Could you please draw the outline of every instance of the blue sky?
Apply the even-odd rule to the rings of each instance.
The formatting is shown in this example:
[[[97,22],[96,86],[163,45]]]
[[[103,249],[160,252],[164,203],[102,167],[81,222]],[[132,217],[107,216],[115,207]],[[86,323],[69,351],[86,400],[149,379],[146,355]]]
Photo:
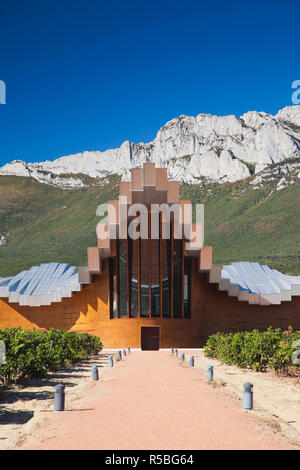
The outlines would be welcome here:
[[[5,81],[7,90],[6,105],[0,105],[0,165],[15,159],[21,159],[27,162],[40,161],[87,150],[102,150],[119,146],[126,139],[136,142],[150,141],[165,122],[181,114],[194,115],[201,113],[241,115],[249,110],[260,110],[274,114],[281,108],[291,104],[292,82],[300,79],[300,1],[220,1],[204,2],[193,0],[128,1],[76,0],[0,0],[0,80]]]

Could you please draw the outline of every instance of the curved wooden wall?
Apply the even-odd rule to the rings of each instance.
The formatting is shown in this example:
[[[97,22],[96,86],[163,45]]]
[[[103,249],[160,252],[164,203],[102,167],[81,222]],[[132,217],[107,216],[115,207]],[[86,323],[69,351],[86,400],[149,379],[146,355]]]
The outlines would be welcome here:
[[[184,348],[202,347],[208,335],[221,331],[237,331],[257,329],[264,330],[270,326],[287,329],[290,324],[295,329],[300,329],[300,297],[296,297],[290,302],[270,306],[250,305],[228,296],[227,292],[219,291],[216,284],[208,284],[208,273],[199,273],[196,258],[192,266],[192,292],[191,319],[132,319],[109,319],[109,293],[108,262],[105,261],[102,274],[95,276],[95,279],[80,292],[74,293],[72,297],[46,307],[23,307],[16,304],[10,304],[4,300],[0,299],[0,328],[20,326],[25,329],[39,328],[47,329],[51,327],[95,334],[101,338],[105,348],[141,348],[141,326],[160,326],[160,348],[167,348],[173,347]]]

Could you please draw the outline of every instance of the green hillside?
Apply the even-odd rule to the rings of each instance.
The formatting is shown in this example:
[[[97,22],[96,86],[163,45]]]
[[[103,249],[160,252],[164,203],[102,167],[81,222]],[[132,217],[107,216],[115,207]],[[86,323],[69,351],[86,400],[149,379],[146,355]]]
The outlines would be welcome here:
[[[270,266],[288,274],[300,274],[300,183],[270,194],[264,189],[254,189],[237,184],[231,185],[221,185],[209,194],[202,198],[197,187],[186,187],[182,188],[183,199],[190,199],[194,202],[203,202],[205,206],[205,245],[212,245],[214,249],[214,264],[229,264],[233,261],[256,261]]]
[[[4,234],[7,240],[6,244],[0,247],[0,276],[11,275],[28,268],[33,265],[52,261],[65,262],[71,265],[86,265],[86,246],[96,246],[96,225],[99,219],[96,215],[97,205],[117,197],[119,178],[111,177],[109,183],[92,186],[78,190],[69,191],[38,183],[34,180],[20,177],[0,176],[0,233]]]
[[[67,191],[43,184],[27,178],[7,176],[0,176],[0,232],[8,241],[0,247],[0,276],[12,275],[22,270],[44,262],[57,261],[79,266],[86,264],[86,247],[96,245],[96,225],[99,219],[95,214],[97,205],[108,200],[117,198],[119,177],[114,176],[82,189]],[[262,187],[255,189],[252,183],[254,176],[235,184],[209,185],[181,185],[181,199],[190,199],[195,203],[205,203],[205,244],[214,246],[214,263],[223,264],[235,261],[259,261],[287,273],[300,274],[300,179],[293,180],[293,184],[279,191],[274,190],[274,181],[265,181]]]

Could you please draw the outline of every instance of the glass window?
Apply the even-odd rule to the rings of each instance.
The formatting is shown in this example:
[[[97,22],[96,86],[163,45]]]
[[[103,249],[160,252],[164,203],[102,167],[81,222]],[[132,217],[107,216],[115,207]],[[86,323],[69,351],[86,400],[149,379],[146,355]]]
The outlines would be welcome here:
[[[141,281],[140,292],[141,300],[140,298],[141,309],[140,313],[142,317],[149,317],[149,255],[148,240],[142,239],[140,241],[140,263]]]
[[[191,318],[191,258],[183,258],[183,244],[181,239],[158,239],[146,240],[142,239],[136,240],[120,240],[117,245],[118,249],[117,258],[110,258],[110,317],[113,318],[129,316],[135,318],[141,317],[148,318],[151,310],[151,317],[156,318],[160,317],[171,318],[171,309],[173,303],[173,318]]]
[[[191,318],[191,259],[189,258],[185,258],[184,261],[184,318]]]
[[[118,247],[119,245],[119,251],[118,255],[119,261],[119,309],[120,317],[128,316],[127,305],[127,240],[119,240]]]
[[[116,265],[116,259],[115,257],[110,259],[110,318],[117,318],[117,286]]]
[[[171,291],[170,287],[171,283],[171,239],[161,239],[162,245],[162,316],[166,318],[171,317],[171,304],[170,299],[171,295]]]
[[[182,240],[178,239],[174,239],[173,242],[173,318],[182,318]]]
[[[138,317],[138,307],[139,309],[138,300],[138,277],[139,273],[138,266],[138,240],[129,239],[129,268],[130,290],[130,317]]]
[[[159,243],[160,243],[159,239],[152,239],[151,242],[151,317],[160,317],[160,256]]]

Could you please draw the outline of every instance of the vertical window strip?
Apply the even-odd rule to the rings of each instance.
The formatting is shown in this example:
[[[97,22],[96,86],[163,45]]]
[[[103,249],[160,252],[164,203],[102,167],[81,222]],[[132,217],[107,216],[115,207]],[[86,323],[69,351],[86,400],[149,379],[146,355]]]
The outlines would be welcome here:
[[[181,313],[182,315],[180,316],[184,318],[184,268],[185,260],[184,251],[185,245],[184,236],[182,235],[181,243],[182,247],[181,248],[182,252],[181,261]]]
[[[128,255],[127,250],[127,240],[120,239],[118,244],[119,246],[119,311],[120,317],[128,316],[128,284],[127,286],[128,276],[127,270],[128,266],[127,259]]]
[[[131,299],[130,280],[130,274],[129,270],[130,266],[129,261],[130,260],[129,255],[129,244],[128,231],[127,229],[126,248],[126,273],[127,281],[126,285],[127,287],[126,291],[127,295],[127,316],[130,317],[130,311]]]
[[[189,258],[185,258],[184,263],[184,318],[187,319],[191,318],[191,259]]]
[[[162,253],[163,255],[162,248],[162,214],[160,211],[159,216],[159,279],[160,289],[159,287],[160,293],[160,318],[162,318],[163,314],[163,281],[162,283],[163,277],[163,260]]]
[[[130,300],[130,317],[134,318],[138,317],[139,307],[138,294],[139,290],[138,285],[138,278],[139,274],[138,261],[139,257],[138,252],[138,240],[129,239],[129,251],[128,249],[129,257],[129,270],[130,292],[129,296]]]
[[[151,213],[150,204],[148,204],[148,257],[149,277],[149,318],[151,318],[151,309],[152,295],[152,291],[151,272],[152,261],[151,254]]]
[[[119,270],[120,272],[119,265],[119,240],[116,240],[116,270],[117,296],[117,318],[120,318],[120,279]]]
[[[140,291],[140,317],[149,317],[149,265],[148,267],[149,262],[148,258],[149,254],[148,247],[148,240],[144,239],[140,239],[140,268],[141,272]]]
[[[160,247],[159,239],[151,239],[151,317],[160,317],[160,250],[159,245]]]
[[[141,255],[141,250],[140,235],[137,241],[137,246],[138,262],[137,260],[138,266],[138,318],[140,318],[141,314],[141,258],[140,253]]]
[[[116,259],[117,258],[113,257],[109,259],[109,263],[110,287],[110,318],[117,318],[117,285],[116,264]]]
[[[171,239],[162,239],[162,318],[171,318]]]
[[[173,318],[182,318],[182,241],[179,239],[173,239]]]
[[[173,295],[174,281],[174,254],[173,256],[174,250],[174,229],[173,231],[174,225],[174,220],[172,217],[171,222],[170,230],[171,240],[171,283],[170,281],[171,287],[170,291],[171,295],[171,318],[174,318],[174,299]]]

